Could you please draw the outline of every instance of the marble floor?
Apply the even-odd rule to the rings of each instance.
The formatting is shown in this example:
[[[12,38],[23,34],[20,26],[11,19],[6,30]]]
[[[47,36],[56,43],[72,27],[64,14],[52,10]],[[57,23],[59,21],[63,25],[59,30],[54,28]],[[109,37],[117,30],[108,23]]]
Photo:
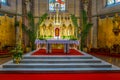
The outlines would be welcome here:
[[[1,57],[0,60],[0,64],[2,64],[6,62],[7,62],[13,58],[11,57]]]
[[[105,60],[105,61],[117,66],[120,67],[120,57],[114,57],[101,55],[95,54],[92,55],[103,60]]]

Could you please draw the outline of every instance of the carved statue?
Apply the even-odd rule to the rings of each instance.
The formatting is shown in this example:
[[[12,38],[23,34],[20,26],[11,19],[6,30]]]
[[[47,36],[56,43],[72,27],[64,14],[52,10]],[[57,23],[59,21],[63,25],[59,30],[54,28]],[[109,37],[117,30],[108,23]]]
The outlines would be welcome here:
[[[116,13],[113,19],[113,24],[115,29],[119,29],[120,23],[120,16]]]

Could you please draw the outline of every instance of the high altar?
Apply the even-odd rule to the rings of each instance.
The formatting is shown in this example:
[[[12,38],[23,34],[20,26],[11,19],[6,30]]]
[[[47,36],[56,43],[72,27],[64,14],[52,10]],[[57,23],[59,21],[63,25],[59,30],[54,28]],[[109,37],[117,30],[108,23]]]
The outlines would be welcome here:
[[[56,13],[50,13],[46,20],[44,21],[43,22],[39,27],[38,33],[37,35],[38,39],[37,37],[35,44],[36,42],[37,48],[40,48],[41,45],[45,45],[45,49],[46,48],[48,53],[51,52],[51,48],[63,49],[65,50],[63,51],[68,53],[69,51],[69,45],[71,44],[75,44],[79,45],[79,41],[75,40],[77,41],[73,41],[69,39],[74,37],[75,39],[75,35],[74,33],[75,29],[76,29],[72,23],[72,21],[70,15],[66,16],[64,14],[60,14],[58,9],[56,7]]]
[[[40,38],[41,37],[42,37],[50,39],[50,38],[55,39],[64,39],[66,36],[66,38],[70,36],[74,36],[74,32],[75,28],[73,24],[72,23],[70,16],[71,15],[65,16],[64,14],[60,14],[58,9],[57,11],[56,9],[56,13],[50,13],[46,20],[39,26],[39,30],[40,30],[38,34]]]

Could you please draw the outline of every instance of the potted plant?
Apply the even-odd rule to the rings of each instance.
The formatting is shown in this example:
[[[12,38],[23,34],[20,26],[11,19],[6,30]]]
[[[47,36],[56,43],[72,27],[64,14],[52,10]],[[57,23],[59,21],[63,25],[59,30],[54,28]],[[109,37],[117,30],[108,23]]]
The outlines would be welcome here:
[[[40,35],[39,40],[45,40],[47,39],[43,36],[41,36]]]
[[[82,26],[81,39],[81,50],[82,52],[84,48],[87,48],[85,41],[86,41],[88,35],[91,28],[93,24],[89,22],[88,21],[87,12],[83,9],[81,13],[82,15]]]
[[[23,50],[19,47],[21,46],[17,46],[14,50],[11,51],[13,60],[13,63],[19,64],[22,58]]]
[[[63,39],[65,39],[65,36],[62,36]]]
[[[76,40],[78,39],[74,36],[72,36],[71,35],[70,40]]]

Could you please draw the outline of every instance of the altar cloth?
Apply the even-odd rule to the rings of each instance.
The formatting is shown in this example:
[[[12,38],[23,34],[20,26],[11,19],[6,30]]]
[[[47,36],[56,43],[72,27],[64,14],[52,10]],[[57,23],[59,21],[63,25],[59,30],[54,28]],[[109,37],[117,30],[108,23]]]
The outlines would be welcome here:
[[[35,44],[49,44],[47,43],[52,44],[67,44],[65,43],[70,44],[74,44],[79,45],[79,41],[77,40],[68,40],[62,39],[54,40],[56,39],[46,40],[42,40],[36,39],[35,42]]]

